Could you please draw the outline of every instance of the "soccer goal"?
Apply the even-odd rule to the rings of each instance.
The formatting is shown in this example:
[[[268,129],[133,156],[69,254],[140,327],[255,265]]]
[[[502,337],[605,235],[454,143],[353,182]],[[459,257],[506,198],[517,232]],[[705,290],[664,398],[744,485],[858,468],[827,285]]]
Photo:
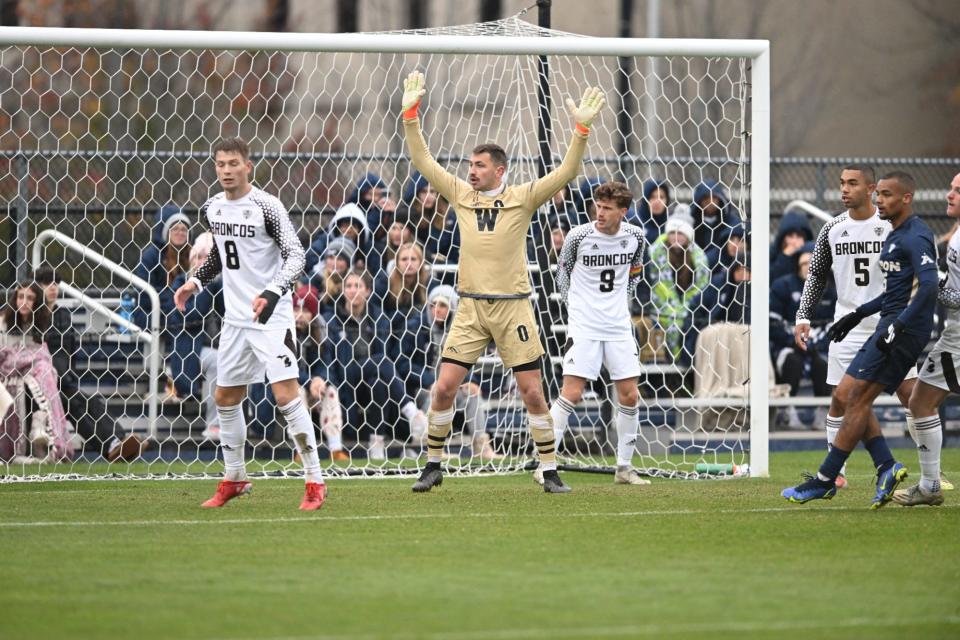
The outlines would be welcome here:
[[[482,142],[498,142],[508,150],[510,183],[529,181],[556,165],[569,143],[571,124],[562,103],[592,85],[604,89],[609,106],[592,132],[580,176],[535,216],[529,238],[529,270],[546,358],[543,374],[549,401],[558,395],[567,316],[555,287],[556,250],[570,226],[589,220],[592,186],[599,180],[623,180],[635,193],[634,216],[650,210],[642,185],[651,178],[668,184],[670,215],[691,216],[699,238],[702,214],[716,223],[701,248],[710,261],[705,282],[682,255],[672,266],[682,303],[668,311],[650,301],[661,281],[649,282],[634,306],[643,369],[636,467],[649,475],[688,478],[768,474],[768,316],[769,45],[767,41],[593,38],[539,28],[519,16],[490,23],[391,33],[327,34],[0,28],[0,187],[9,215],[0,225],[1,264],[9,296],[43,264],[53,267],[62,284],[57,305],[68,310],[74,338],[67,354],[75,384],[47,399],[29,371],[11,365],[0,372],[11,401],[0,435],[0,481],[67,478],[192,477],[219,474],[215,418],[199,374],[174,360],[176,337],[197,327],[162,310],[165,291],[134,275],[151,243],[167,244],[160,211],[186,214],[193,243],[201,232],[198,209],[218,187],[209,154],[212,143],[223,136],[242,135],[254,151],[254,183],[281,198],[307,246],[326,235],[336,211],[360,189],[359,204],[380,229],[368,229],[379,249],[366,265],[373,276],[390,281],[390,252],[404,231],[386,226],[395,220],[443,226],[445,202],[428,205],[418,196],[399,121],[401,80],[411,69],[423,70],[430,90],[420,114],[426,139],[439,162],[462,176],[470,149]],[[426,460],[419,437],[398,409],[408,398],[424,408],[442,329],[426,301],[415,297],[409,319],[422,314],[422,323],[395,324],[381,359],[390,360],[405,394],[383,391],[390,381],[365,376],[355,384],[344,382],[314,407],[325,472],[336,477],[416,473]],[[492,349],[477,363],[458,409],[446,464],[448,473],[515,472],[536,464],[523,409],[511,374]],[[560,451],[561,470],[609,471],[616,442],[609,380],[594,383],[572,418]],[[276,477],[299,473],[269,393],[248,400],[252,473]],[[456,283],[455,244],[424,254],[429,286]],[[308,274],[335,314],[340,296],[335,262],[316,252],[318,271]],[[110,435],[145,439],[150,447],[106,461]],[[326,333],[319,317],[306,330],[319,346],[348,338]],[[57,434],[53,413],[37,407],[58,400],[66,411],[65,433]],[[717,196],[720,214],[693,201],[705,190]],[[197,385],[187,394],[170,381]]]

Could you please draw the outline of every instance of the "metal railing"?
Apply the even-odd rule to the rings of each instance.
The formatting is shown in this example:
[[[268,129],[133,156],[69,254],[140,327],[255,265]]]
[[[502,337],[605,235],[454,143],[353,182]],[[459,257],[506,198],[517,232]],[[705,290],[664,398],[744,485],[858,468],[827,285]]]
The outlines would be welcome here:
[[[123,267],[63,233],[51,229],[39,233],[33,243],[32,264],[35,271],[42,264],[44,247],[52,242],[56,242],[80,254],[82,258],[107,269],[113,274],[145,292],[151,301],[150,328],[148,332],[67,283],[60,283],[60,289],[66,295],[74,298],[90,310],[101,314],[132,333],[138,341],[144,341],[148,346],[148,428],[150,437],[155,439],[157,435],[158,399],[158,383],[160,367],[160,304],[158,292],[153,286]]]

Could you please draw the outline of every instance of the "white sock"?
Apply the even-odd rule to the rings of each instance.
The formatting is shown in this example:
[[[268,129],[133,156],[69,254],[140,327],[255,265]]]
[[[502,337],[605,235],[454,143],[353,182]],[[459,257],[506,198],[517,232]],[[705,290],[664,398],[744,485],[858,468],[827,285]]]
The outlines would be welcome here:
[[[296,397],[292,402],[279,407],[286,420],[288,432],[292,437],[301,458],[305,473],[305,482],[322,483],[324,482],[317,452],[314,426],[304,403],[300,397]]]
[[[905,419],[907,428],[911,438],[918,447],[920,442],[918,440],[916,422],[911,412],[909,409],[905,409]]]
[[[555,438],[555,442],[559,444],[562,440],[570,415],[575,409],[574,404],[562,396],[558,396],[549,410],[553,420],[553,425]]]
[[[223,454],[225,469],[225,480],[236,482],[246,480],[247,476],[245,467],[244,452],[246,437],[246,426],[242,403],[231,406],[218,406],[221,432],[220,437],[220,447]]]
[[[631,466],[636,444],[639,419],[638,418],[638,408],[620,405],[616,417],[616,425],[618,434],[617,461],[617,466]]]
[[[940,458],[943,439],[942,425],[938,413],[933,416],[915,419],[915,437],[921,469],[920,487],[926,492],[935,492],[940,490]]]
[[[401,413],[409,422],[417,414],[418,408],[415,403],[411,400],[406,402],[401,408]]]
[[[843,417],[836,417],[828,414],[826,421],[827,444],[828,450],[832,448],[833,442],[842,425]],[[840,471],[840,475],[845,475],[846,471],[846,464],[844,464]]]

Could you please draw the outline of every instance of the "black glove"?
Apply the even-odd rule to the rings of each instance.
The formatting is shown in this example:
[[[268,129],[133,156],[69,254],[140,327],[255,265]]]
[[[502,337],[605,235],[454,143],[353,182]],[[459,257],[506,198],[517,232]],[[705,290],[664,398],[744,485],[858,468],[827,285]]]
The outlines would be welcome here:
[[[277,304],[279,302],[280,296],[272,291],[268,290],[264,290],[259,297],[266,300],[266,304],[261,311],[258,317],[259,324],[266,324],[274,311]]]
[[[830,328],[828,332],[828,336],[831,341],[839,342],[845,339],[849,332],[859,325],[863,317],[858,311],[853,311],[835,322]]]
[[[888,353],[893,350],[897,342],[902,340],[905,334],[904,330],[904,325],[901,321],[897,320],[888,326],[886,336],[879,336],[877,343],[877,347],[881,352]]]

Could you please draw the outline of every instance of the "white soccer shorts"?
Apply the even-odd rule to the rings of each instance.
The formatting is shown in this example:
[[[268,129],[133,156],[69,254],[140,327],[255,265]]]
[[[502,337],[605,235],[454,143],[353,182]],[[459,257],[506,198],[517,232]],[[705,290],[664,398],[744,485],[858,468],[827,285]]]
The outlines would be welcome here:
[[[955,393],[960,393],[960,384],[958,380],[956,364],[960,359],[960,355],[951,351],[942,349],[939,341],[923,362],[919,375],[920,381],[937,388]]]
[[[570,375],[596,381],[600,374],[601,366],[605,366],[612,380],[620,380],[639,377],[641,373],[641,366],[639,360],[639,347],[633,339],[610,341],[606,341],[578,338],[570,339],[572,343],[563,358],[563,375]]]
[[[852,361],[869,336],[861,338],[848,336],[846,340],[839,343],[831,342],[829,346],[828,361],[828,371],[826,380],[827,384],[834,386],[838,385]],[[918,376],[916,368],[911,368],[904,379],[912,379]]]
[[[261,382],[265,379],[271,383],[299,377],[297,357],[293,350],[293,329],[255,329],[239,327],[224,323],[221,330],[217,364],[217,384],[224,387],[241,386]]]

